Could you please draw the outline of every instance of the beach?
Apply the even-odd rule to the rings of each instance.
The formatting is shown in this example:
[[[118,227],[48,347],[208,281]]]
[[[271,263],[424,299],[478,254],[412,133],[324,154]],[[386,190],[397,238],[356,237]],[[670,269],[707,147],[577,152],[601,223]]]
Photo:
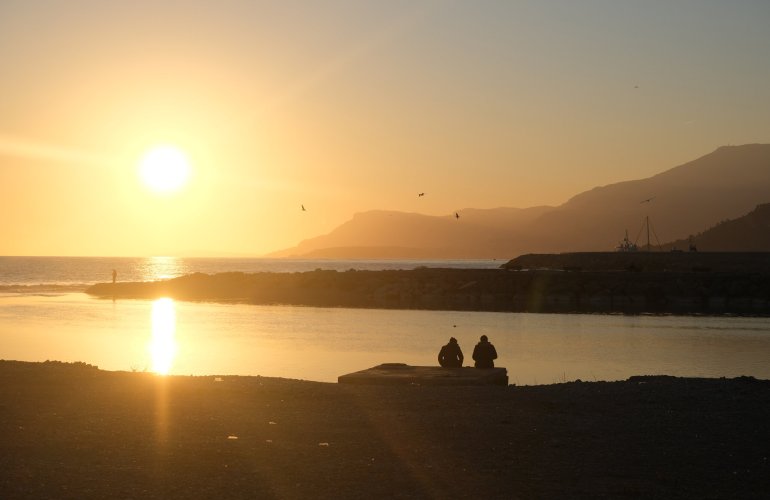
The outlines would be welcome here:
[[[255,376],[159,376],[147,373],[105,371],[83,363],[1,361],[0,366],[0,424],[3,428],[0,494],[2,498],[637,498],[760,498],[770,489],[770,458],[766,444],[770,441],[770,381],[751,378],[715,379],[635,377],[619,382],[573,382],[541,386],[502,387],[354,386]]]

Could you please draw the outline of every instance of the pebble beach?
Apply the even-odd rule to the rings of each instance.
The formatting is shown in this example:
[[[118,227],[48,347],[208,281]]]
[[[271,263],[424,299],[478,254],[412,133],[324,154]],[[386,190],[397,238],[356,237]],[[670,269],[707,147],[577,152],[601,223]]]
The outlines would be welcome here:
[[[0,498],[632,498],[762,498],[770,488],[770,381],[751,378],[707,379],[641,376],[618,382],[582,382],[514,387],[356,386],[253,376],[162,376],[146,373],[104,371],[84,363],[0,361]]]

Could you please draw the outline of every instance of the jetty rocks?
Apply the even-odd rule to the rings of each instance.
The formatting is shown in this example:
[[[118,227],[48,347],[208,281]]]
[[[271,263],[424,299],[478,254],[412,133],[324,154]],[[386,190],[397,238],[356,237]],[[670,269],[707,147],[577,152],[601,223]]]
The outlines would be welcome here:
[[[132,283],[100,283],[87,288],[86,293],[101,298],[136,298],[149,299],[168,297],[179,300],[326,307],[562,313],[642,313],[770,315],[770,253],[639,253],[528,255],[514,259],[497,269],[468,269],[420,268],[411,270],[347,271],[320,270],[291,273],[222,273],[211,275],[196,273],[164,281]]]

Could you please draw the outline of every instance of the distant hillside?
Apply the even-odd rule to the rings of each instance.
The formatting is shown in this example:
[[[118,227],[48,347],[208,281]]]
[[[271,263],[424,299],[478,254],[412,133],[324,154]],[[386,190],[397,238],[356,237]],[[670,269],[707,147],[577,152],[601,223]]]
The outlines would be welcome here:
[[[440,217],[391,211],[373,211],[360,213],[328,234],[302,241],[298,246],[271,254],[276,257],[381,258],[508,258],[527,253],[538,253],[613,250],[627,231],[632,240],[640,239],[645,218],[650,217],[653,244],[670,241],[701,232],[722,220],[739,218],[759,205],[770,201],[770,143],[722,147],[709,154],[646,179],[622,182],[595,188],[577,195],[559,207],[462,209],[458,220],[453,214]]]
[[[508,208],[462,210],[459,220],[454,215],[440,216],[429,216],[420,214],[377,210],[355,214],[353,218],[328,234],[303,241],[296,247],[271,254],[272,257],[339,258],[502,258],[510,256],[511,248],[517,244],[506,236],[512,230],[532,222],[553,207],[534,207],[526,209]]]
[[[690,242],[694,243],[699,251],[717,252],[725,251],[764,252],[770,251],[770,202],[756,207],[752,212],[734,220],[726,220],[709,229],[690,238],[682,239],[663,245],[663,250],[678,249],[685,250],[689,248]]]
[[[594,251],[611,249],[622,239],[623,231],[627,229],[632,240],[639,238],[638,244],[646,243],[646,235],[641,235],[645,217],[649,216],[652,229],[652,244],[670,241],[703,231],[721,220],[742,216],[758,205],[770,201],[770,145],[751,145],[722,147],[710,154],[646,179],[624,182],[596,188],[577,195],[563,205],[539,218],[528,231],[528,237],[541,245],[540,249],[551,252],[574,251]]]

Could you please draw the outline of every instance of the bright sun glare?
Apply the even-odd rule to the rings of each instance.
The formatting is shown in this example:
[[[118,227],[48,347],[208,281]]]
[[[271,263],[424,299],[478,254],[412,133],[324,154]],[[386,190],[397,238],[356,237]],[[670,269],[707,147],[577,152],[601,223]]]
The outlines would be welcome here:
[[[152,303],[152,336],[149,347],[152,364],[152,371],[158,374],[164,375],[168,374],[172,366],[177,350],[177,346],[175,338],[176,323],[175,304],[173,300],[169,298],[161,298]]]
[[[142,181],[151,189],[159,193],[167,193],[179,190],[186,184],[190,174],[190,166],[186,155],[179,149],[173,146],[158,146],[147,152],[142,159],[139,166],[139,171]]]

